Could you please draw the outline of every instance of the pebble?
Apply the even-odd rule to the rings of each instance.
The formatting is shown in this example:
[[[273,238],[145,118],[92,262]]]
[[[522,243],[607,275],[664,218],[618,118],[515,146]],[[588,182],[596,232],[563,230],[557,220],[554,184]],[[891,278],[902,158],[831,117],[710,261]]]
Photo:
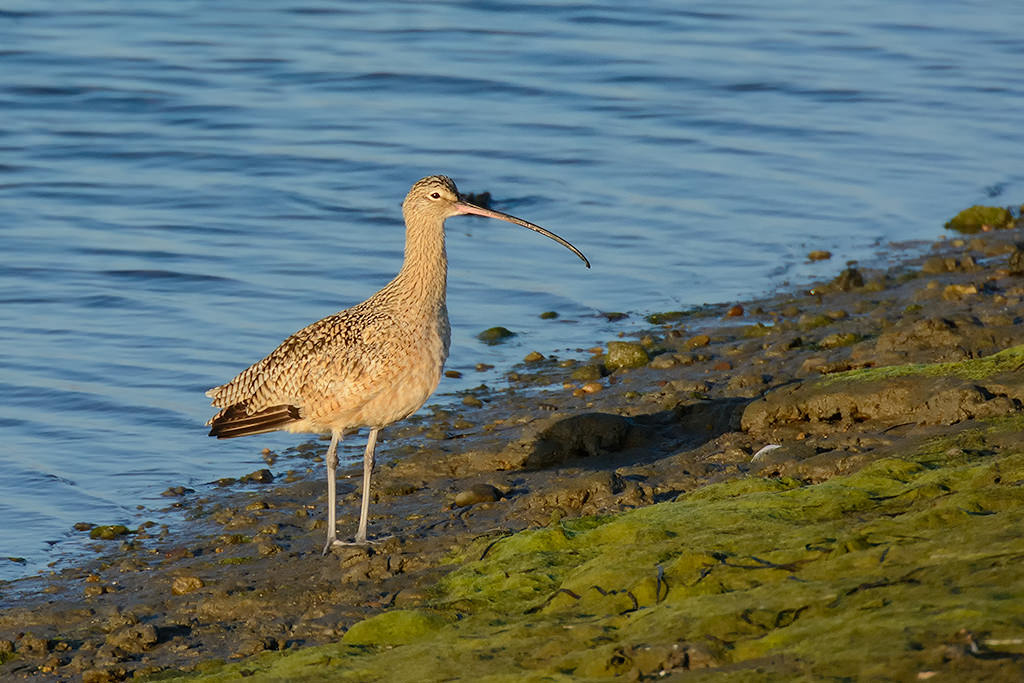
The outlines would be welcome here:
[[[474,396],[470,395],[465,395],[462,400],[462,404],[467,406],[472,407],[478,408],[483,406],[483,402],[478,398]]]
[[[692,349],[706,346],[710,344],[710,337],[704,333],[690,338],[685,343],[688,349]]]
[[[585,393],[590,394],[599,392],[604,388],[601,384],[597,382],[588,382],[584,384],[579,388]]]
[[[827,250],[814,250],[809,252],[807,256],[809,260],[814,261],[831,259],[832,253]]]
[[[542,319],[557,319],[560,315],[554,311],[547,311],[540,314],[539,317]]]
[[[738,317],[744,315],[744,308],[738,304],[731,307],[726,313],[726,317]]]
[[[674,354],[666,353],[657,356],[650,361],[650,367],[656,369],[667,369],[678,365],[678,360]]]
[[[544,355],[536,351],[532,351],[523,358],[524,362],[529,363],[534,363],[542,360],[545,358]]]
[[[457,379],[463,376],[461,372],[457,370],[447,370],[443,373],[446,377],[453,378]]]

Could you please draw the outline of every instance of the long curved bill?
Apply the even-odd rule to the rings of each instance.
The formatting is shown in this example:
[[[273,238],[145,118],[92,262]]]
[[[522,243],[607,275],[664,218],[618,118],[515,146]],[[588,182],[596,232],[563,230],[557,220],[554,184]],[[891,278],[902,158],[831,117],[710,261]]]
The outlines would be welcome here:
[[[460,197],[459,201],[455,203],[454,208],[461,214],[468,214],[482,216],[501,220],[516,224],[545,236],[557,242],[571,251],[583,261],[587,268],[591,268],[590,263],[583,253],[565,239],[546,229],[511,215],[481,207],[466,201]]]

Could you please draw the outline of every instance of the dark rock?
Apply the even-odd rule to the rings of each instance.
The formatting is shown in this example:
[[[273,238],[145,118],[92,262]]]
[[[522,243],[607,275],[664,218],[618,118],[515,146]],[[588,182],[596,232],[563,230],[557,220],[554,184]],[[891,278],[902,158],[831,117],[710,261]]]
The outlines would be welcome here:
[[[502,492],[490,484],[482,483],[478,483],[458,493],[455,497],[454,504],[459,507],[464,507],[486,502],[494,502],[500,500],[502,496]]]

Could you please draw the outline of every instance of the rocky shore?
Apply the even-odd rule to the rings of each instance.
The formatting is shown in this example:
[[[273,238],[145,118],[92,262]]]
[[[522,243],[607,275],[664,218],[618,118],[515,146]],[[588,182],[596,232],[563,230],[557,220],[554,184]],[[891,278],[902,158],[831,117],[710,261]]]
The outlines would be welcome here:
[[[385,681],[656,680],[1024,680],[1024,538],[1024,250],[1024,230],[1009,219],[972,234],[954,234],[888,269],[838,268],[835,280],[766,299],[650,315],[648,331],[609,341],[584,362],[550,357],[540,350],[508,373],[509,389],[470,389],[459,402],[389,430],[374,484],[370,531],[387,538],[367,549],[345,549],[323,558],[323,441],[265,455],[268,469],[205,491],[169,490],[186,529],[96,527],[97,557],[51,576],[12,581],[0,587],[0,676],[7,680],[322,680]],[[341,528],[356,522],[361,471],[353,466],[339,484]]]

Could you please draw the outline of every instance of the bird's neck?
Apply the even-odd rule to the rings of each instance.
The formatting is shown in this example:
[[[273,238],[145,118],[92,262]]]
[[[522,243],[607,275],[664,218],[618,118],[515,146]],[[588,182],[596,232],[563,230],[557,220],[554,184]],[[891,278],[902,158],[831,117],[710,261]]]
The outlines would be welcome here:
[[[413,300],[429,306],[444,305],[446,292],[447,264],[443,221],[439,223],[417,220],[415,216],[406,216],[407,225],[404,263],[395,281]]]

